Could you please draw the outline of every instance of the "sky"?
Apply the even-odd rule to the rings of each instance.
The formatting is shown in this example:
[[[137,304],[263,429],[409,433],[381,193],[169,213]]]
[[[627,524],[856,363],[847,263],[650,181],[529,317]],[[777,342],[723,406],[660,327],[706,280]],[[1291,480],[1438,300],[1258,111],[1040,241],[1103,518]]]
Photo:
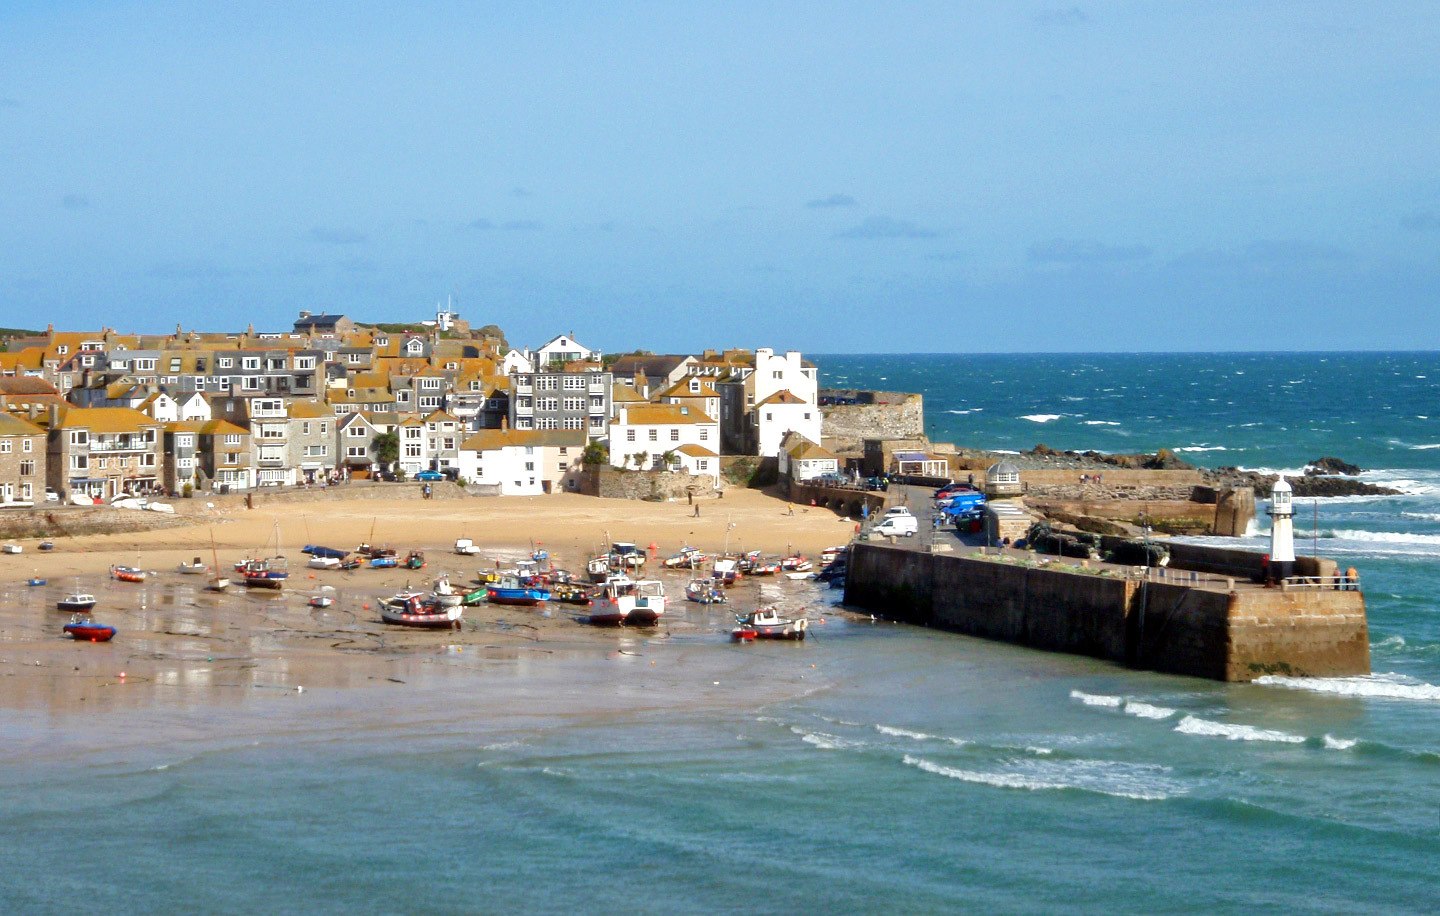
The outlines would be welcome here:
[[[670,352],[729,346],[795,348],[810,352],[948,352],[1440,349],[1440,66],[1440,15],[1432,2],[1108,2],[644,3],[96,2],[10,0],[0,5],[0,325],[132,331],[288,329],[302,308],[371,321],[420,321],[450,296],[463,319],[501,325],[513,343],[534,346],[568,331],[593,348]]]

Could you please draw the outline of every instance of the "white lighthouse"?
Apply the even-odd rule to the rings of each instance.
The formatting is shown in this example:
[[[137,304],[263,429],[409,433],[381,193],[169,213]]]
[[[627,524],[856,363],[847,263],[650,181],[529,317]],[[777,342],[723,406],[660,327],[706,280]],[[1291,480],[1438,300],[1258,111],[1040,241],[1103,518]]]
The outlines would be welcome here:
[[[1272,488],[1271,505],[1268,511],[1272,519],[1270,550],[1270,577],[1278,581],[1282,581],[1292,575],[1295,559],[1293,532],[1293,517],[1292,488],[1282,474]]]

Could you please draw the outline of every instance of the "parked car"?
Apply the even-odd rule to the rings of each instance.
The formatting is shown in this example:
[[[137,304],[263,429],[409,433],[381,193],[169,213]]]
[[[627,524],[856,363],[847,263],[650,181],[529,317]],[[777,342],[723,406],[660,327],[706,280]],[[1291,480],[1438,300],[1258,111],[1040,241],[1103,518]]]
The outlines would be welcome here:
[[[415,480],[428,482],[437,481],[445,480],[445,475],[439,471],[426,469],[419,472],[415,475]]]
[[[60,502],[60,495],[52,488],[46,487],[44,498],[46,502]]]

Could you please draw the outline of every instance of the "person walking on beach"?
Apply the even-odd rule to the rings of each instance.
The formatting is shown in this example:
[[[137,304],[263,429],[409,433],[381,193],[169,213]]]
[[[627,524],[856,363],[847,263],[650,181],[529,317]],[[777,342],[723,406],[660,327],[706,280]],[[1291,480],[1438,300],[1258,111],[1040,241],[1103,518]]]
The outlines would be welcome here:
[[[700,506],[698,505],[694,505],[693,516],[698,518],[700,515]]]

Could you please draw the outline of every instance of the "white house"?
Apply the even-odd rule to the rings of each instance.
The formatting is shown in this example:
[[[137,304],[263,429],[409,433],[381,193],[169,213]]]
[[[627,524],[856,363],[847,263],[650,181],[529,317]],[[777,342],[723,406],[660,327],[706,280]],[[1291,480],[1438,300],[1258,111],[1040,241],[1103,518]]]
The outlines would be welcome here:
[[[609,448],[611,465],[618,467],[661,469],[667,465],[677,468],[692,466],[693,461],[714,459],[713,469],[707,467],[706,473],[718,474],[719,427],[717,422],[698,409],[682,405],[637,405],[619,408],[610,426]],[[684,446],[697,447],[682,452]]]
[[[573,339],[573,335],[559,335],[537,350],[535,362],[537,369],[559,363],[578,361],[599,360],[600,354],[585,347]]]
[[[512,348],[503,356],[499,369],[499,374],[506,376],[517,373],[530,374],[536,372],[536,363],[535,354],[528,350],[517,350]]]
[[[796,481],[806,481],[825,474],[838,473],[839,465],[837,456],[816,443],[795,432],[785,435],[778,457],[778,468],[780,473]]]
[[[777,355],[770,348],[760,348],[755,351],[754,366],[738,366],[732,369],[730,378],[715,385],[720,394],[720,422],[724,438],[724,451],[728,454],[745,454],[778,458],[782,441],[788,432],[797,432],[814,443],[821,440],[823,420],[818,405],[817,369],[803,361],[798,350]]]
[[[584,431],[553,431],[490,429],[477,432],[462,442],[456,456],[456,466],[460,477],[470,483],[499,487],[500,495],[538,495],[576,488],[576,476],[586,442]]]

